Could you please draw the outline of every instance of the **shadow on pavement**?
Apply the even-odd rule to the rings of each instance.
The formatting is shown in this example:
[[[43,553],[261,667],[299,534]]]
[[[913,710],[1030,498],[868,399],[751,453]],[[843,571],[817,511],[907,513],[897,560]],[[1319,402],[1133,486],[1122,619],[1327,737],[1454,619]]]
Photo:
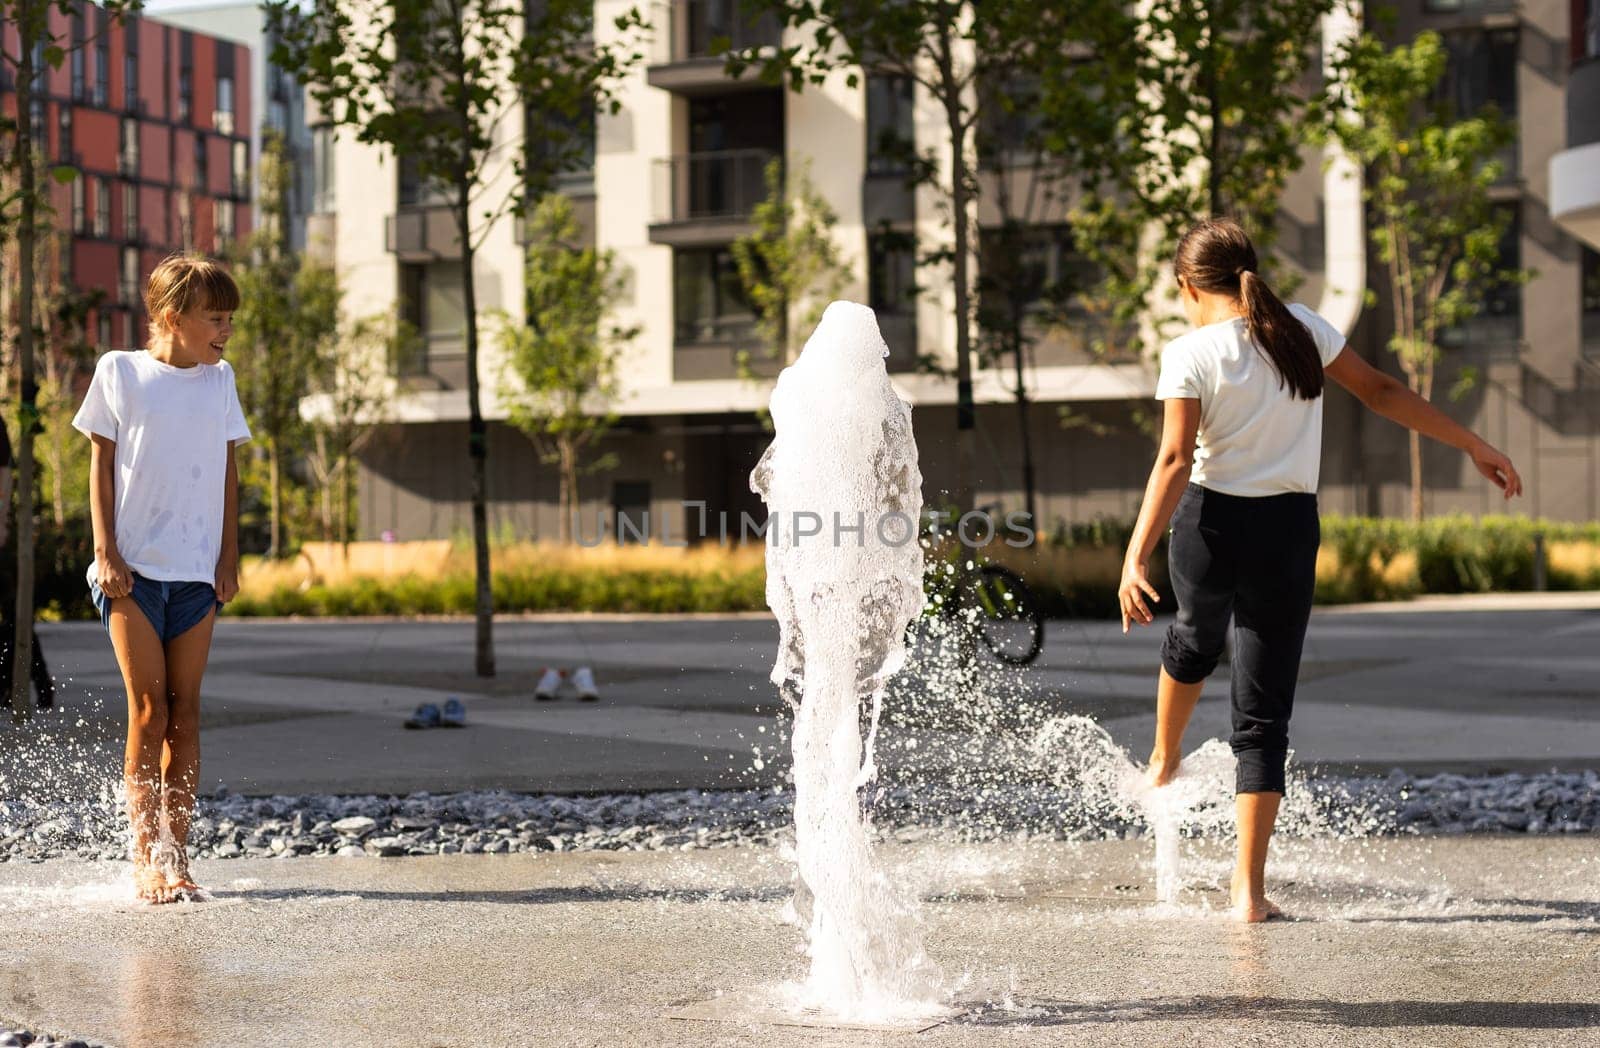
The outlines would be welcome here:
[[[1419,1026],[1445,1026],[1508,1029],[1574,1029],[1600,1026],[1600,1005],[1579,1002],[1473,1001],[1365,1001],[1305,1000],[1235,996],[1202,996],[1187,998],[1132,1001],[1093,1006],[1073,1002],[1046,1000],[1019,1000],[1016,1012],[974,1011],[955,1021],[959,1024],[992,1027],[1066,1026],[1113,1022],[1170,1021],[1193,1019],[1249,1018],[1351,1028],[1381,1028]]]

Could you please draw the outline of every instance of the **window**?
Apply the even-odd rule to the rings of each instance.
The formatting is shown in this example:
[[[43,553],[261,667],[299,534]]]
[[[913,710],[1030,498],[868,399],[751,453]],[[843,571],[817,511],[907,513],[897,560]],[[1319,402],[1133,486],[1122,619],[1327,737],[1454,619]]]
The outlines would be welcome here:
[[[401,315],[420,335],[420,353],[409,354],[395,361],[396,374],[423,374],[428,368],[429,362],[443,356],[457,355],[464,352],[465,306],[463,270],[459,261],[401,265]]]
[[[634,544],[646,542],[650,535],[649,523],[651,500],[651,486],[649,481],[615,481],[612,488],[613,532],[618,544]]]
[[[236,214],[234,200],[220,198],[214,201],[215,236],[216,246],[220,249],[236,237]]]
[[[312,128],[312,197],[311,212],[320,214],[331,213],[335,208],[335,152],[334,129],[327,124]]]
[[[103,307],[98,310],[97,323],[98,342],[101,348],[110,348],[112,344],[112,320],[109,308]]]
[[[1037,80],[1017,74],[1000,83],[987,85],[980,91],[977,145],[980,156],[1007,163],[1013,157],[1035,151],[1036,139],[1040,124],[1037,102],[1039,91]]]
[[[1581,335],[1584,354],[1592,358],[1600,358],[1600,252],[1585,246],[1581,250],[1581,293]]]
[[[868,303],[878,316],[879,328],[890,354],[886,366],[892,371],[903,371],[914,367],[917,358],[915,233],[883,229],[868,236]]]
[[[400,156],[398,176],[398,203],[402,206],[427,206],[448,203],[447,188],[423,178],[420,172],[420,165],[417,156]]]
[[[73,101],[83,101],[87,95],[86,76],[86,55],[80,45],[71,52],[70,61],[70,93]],[[81,29],[79,43],[81,44]]]
[[[1515,347],[1521,336],[1521,285],[1514,281],[1501,281],[1490,285],[1478,296],[1480,305],[1478,313],[1455,328],[1440,333],[1439,343],[1451,347],[1479,347],[1502,350]],[[1498,206],[1507,223],[1501,238],[1497,268],[1504,270],[1514,270],[1520,267],[1520,243],[1521,225],[1518,205],[1514,202]]]
[[[754,329],[755,315],[746,297],[733,255],[728,248],[677,250],[674,260],[675,339],[680,344],[735,341],[751,337]]]
[[[93,236],[105,238],[110,236],[111,222],[111,194],[109,185],[106,179],[96,177],[94,183]]]
[[[139,141],[139,125],[136,119],[124,116],[120,124],[119,165],[122,174],[132,176],[138,173],[140,164]]]
[[[886,231],[872,234],[868,240],[868,262],[869,306],[879,314],[908,314],[914,312],[916,291],[915,284],[915,234],[908,232]]]
[[[119,281],[120,300],[124,305],[133,306],[139,300],[139,253],[136,247],[124,247],[121,251]]]
[[[87,191],[86,184],[86,177],[80,171],[71,184],[72,228],[75,234],[86,235],[88,231],[86,200]]]
[[[123,209],[124,227],[123,236],[125,240],[136,241],[140,239],[140,231],[138,187],[136,183],[130,181],[123,184]]]
[[[231,76],[219,76],[216,85],[216,108],[213,115],[213,123],[217,131],[224,134],[232,134],[234,127],[234,113],[233,80]]]
[[[908,77],[875,75],[867,77],[867,170],[869,175],[906,174],[910,168],[914,153],[913,81]]]
[[[1444,40],[1448,56],[1446,70],[1438,96],[1439,103],[1457,117],[1469,117],[1491,107],[1508,120],[1515,121],[1518,115],[1517,75],[1519,36],[1517,29],[1480,29],[1446,34]],[[1514,140],[1500,156],[1505,178],[1509,179],[1518,173],[1518,149]]]
[[[208,153],[206,140],[204,134],[197,134],[194,139],[193,170],[195,188],[205,191],[209,186]]]
[[[129,112],[137,112],[140,108],[138,77],[138,56],[136,51],[130,49],[124,56],[124,96],[124,109]],[[130,48],[134,47],[137,36],[134,28],[131,23],[125,39]]]
[[[179,122],[186,123],[191,119],[192,103],[192,73],[190,69],[184,68],[179,70],[178,86],[177,118]]]
[[[64,163],[72,163],[74,151],[73,136],[73,111],[71,106],[67,104],[59,104],[57,114],[58,124],[57,147],[57,159]]]
[[[109,105],[110,48],[108,43],[102,35],[95,47],[95,77],[93,103],[97,106],[104,107]]]
[[[231,144],[230,157],[230,182],[233,196],[241,199],[248,198],[250,194],[250,177],[248,151],[248,143],[244,141],[236,141]]]
[[[1003,314],[1018,308],[1029,316],[1046,315],[1055,317],[1087,315],[1080,296],[1094,288],[1102,277],[1097,266],[1077,251],[1069,225],[1052,225],[1011,230],[989,229],[980,231],[980,299],[988,299],[979,309],[997,310]]]
[[[1587,0],[1585,14],[1579,30],[1582,35],[1580,56],[1585,59],[1600,58],[1600,0]]]

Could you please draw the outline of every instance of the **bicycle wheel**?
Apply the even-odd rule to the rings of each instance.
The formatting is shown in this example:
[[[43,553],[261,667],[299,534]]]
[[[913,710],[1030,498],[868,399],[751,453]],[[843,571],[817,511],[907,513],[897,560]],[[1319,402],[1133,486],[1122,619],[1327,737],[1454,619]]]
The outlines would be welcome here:
[[[1031,663],[1041,653],[1044,637],[1043,615],[1033,594],[1017,574],[999,565],[986,564],[980,567],[973,589],[973,596],[982,616],[977,625],[985,646],[1001,661],[1019,666]]]

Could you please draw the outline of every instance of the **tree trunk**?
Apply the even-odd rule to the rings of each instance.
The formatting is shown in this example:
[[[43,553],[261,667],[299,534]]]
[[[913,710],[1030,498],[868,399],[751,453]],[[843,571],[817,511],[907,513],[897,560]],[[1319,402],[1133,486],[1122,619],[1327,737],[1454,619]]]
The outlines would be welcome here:
[[[1216,14],[1214,0],[1208,0],[1206,6],[1207,42],[1203,59],[1203,89],[1207,95],[1209,126],[1207,140],[1207,197],[1210,217],[1215,218],[1222,216],[1224,207],[1220,158],[1223,121],[1215,54],[1216,35],[1214,23]]]
[[[561,545],[569,545],[573,539],[573,525],[577,510],[577,476],[576,453],[571,437],[564,434],[558,438],[559,470],[559,497],[560,517],[558,533]]]
[[[281,538],[282,504],[280,465],[281,461],[277,437],[269,437],[267,444],[269,463],[270,487],[270,500],[269,545],[268,558],[275,560],[283,558]]]
[[[1031,527],[1036,528],[1035,505],[1035,481],[1030,428],[1030,404],[1025,383],[1025,353],[1026,343],[1021,330],[1022,320],[1016,317],[1013,333],[1016,374],[1016,385],[1015,394],[1018,417],[1022,466],[1022,476],[1025,510]]]
[[[476,673],[482,677],[494,677],[495,669],[492,632],[493,624],[493,599],[487,513],[487,427],[481,411],[478,365],[478,340],[473,260],[466,189],[464,185],[460,192],[458,223],[462,244],[463,290],[466,330],[469,425],[469,454],[471,465],[471,510],[476,580],[475,625]]]
[[[1409,462],[1410,470],[1410,516],[1413,523],[1420,523],[1424,518],[1423,473],[1421,436],[1415,429],[1408,429]],[[1411,373],[1408,377],[1410,387],[1415,394],[1421,395],[1422,383],[1419,375]]]
[[[16,86],[17,156],[19,176],[20,212],[18,235],[19,277],[18,316],[18,353],[20,368],[20,405],[16,449],[17,468],[13,502],[16,524],[17,587],[13,623],[15,634],[11,665],[13,681],[11,704],[14,723],[26,722],[32,715],[31,676],[34,606],[34,440],[38,410],[33,338],[35,221],[37,210],[31,105],[35,78],[33,41],[41,34],[43,20],[35,8],[35,0],[25,0],[19,6],[17,22],[20,32],[18,72]]]
[[[946,27],[940,59],[941,84],[951,147],[951,196],[954,243],[953,274],[956,322],[955,343],[957,392],[956,479],[954,498],[957,515],[968,512],[974,503],[976,460],[975,409],[972,377],[969,269],[969,205],[968,169],[965,148],[967,134],[961,84],[955,75],[951,41]]]

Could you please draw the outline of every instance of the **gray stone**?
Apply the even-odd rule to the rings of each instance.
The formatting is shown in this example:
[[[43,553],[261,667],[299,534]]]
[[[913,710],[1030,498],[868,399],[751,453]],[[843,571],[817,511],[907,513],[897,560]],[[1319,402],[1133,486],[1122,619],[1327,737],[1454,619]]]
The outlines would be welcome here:
[[[366,816],[354,816],[340,819],[330,825],[333,830],[343,836],[361,837],[374,831],[378,825],[375,820]]]

